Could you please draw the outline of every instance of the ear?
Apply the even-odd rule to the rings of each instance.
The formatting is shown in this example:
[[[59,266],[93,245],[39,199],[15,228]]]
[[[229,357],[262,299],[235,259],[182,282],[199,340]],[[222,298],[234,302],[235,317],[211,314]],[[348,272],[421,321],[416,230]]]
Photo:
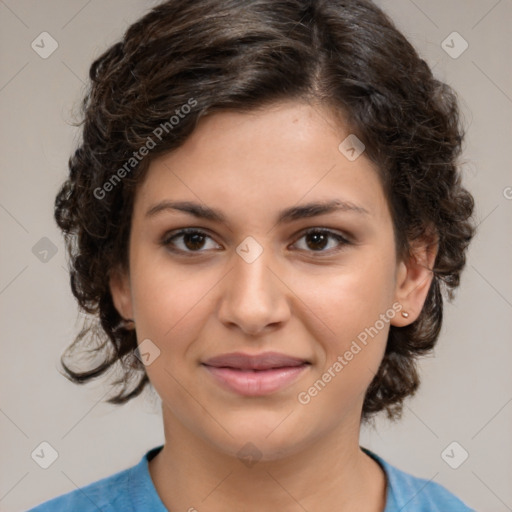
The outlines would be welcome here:
[[[110,272],[109,286],[113,302],[116,309],[122,318],[126,319],[134,319],[133,314],[133,307],[131,295],[131,286],[128,272],[125,270],[118,267]]]
[[[402,312],[407,312],[409,317],[405,318],[400,314],[396,315],[390,324],[400,327],[412,323],[418,318],[420,314],[427,296],[434,276],[432,271],[438,251],[438,242],[436,237],[430,234],[420,240],[412,243],[409,256],[398,264],[396,275],[395,302],[399,302],[402,306]]]

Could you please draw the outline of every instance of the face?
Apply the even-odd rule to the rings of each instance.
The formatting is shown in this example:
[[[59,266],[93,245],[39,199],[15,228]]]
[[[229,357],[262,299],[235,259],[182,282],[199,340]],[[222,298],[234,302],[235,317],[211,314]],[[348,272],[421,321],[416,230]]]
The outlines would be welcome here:
[[[221,112],[205,117],[182,147],[153,161],[135,196],[129,248],[130,273],[111,278],[111,289],[115,305],[123,317],[135,319],[138,342],[147,361],[146,371],[153,386],[162,399],[166,427],[187,432],[225,454],[235,454],[248,442],[253,442],[268,460],[294,452],[332,434],[358,431],[364,394],[382,360],[390,325],[402,326],[417,318],[430,284],[429,275],[413,263],[397,261],[392,219],[376,168],[363,154],[352,162],[338,147],[350,132],[319,106],[285,101],[252,113]],[[335,204],[331,211],[303,207],[312,203]],[[401,308],[411,313],[406,321],[399,312]],[[212,210],[216,215],[199,215]]]

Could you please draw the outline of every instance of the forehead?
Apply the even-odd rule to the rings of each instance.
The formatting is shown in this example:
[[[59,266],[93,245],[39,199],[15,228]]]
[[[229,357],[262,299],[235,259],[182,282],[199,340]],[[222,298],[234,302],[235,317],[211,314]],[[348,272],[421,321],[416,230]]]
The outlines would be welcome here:
[[[228,111],[214,113],[201,119],[196,128],[182,146],[153,160],[138,191],[135,204],[136,210],[146,210],[160,200],[185,200],[204,203],[212,207],[217,206],[224,211],[232,208],[236,214],[251,209],[260,215],[270,210],[274,212],[294,204],[333,199],[359,205],[378,218],[386,213],[387,205],[376,167],[363,153],[353,161],[338,147],[350,134],[347,128],[324,107],[295,102],[282,102],[261,109],[245,113]]]

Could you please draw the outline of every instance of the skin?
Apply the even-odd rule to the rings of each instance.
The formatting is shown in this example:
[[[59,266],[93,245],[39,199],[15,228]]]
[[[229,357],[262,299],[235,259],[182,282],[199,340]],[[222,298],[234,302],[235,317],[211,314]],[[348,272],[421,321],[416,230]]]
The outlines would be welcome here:
[[[165,506],[172,511],[196,509],[200,512],[281,510],[317,512],[325,510],[383,512],[386,498],[386,479],[382,468],[358,447],[363,396],[383,357],[390,324],[402,327],[418,318],[429,289],[436,249],[418,242],[410,259],[397,261],[390,210],[374,164],[363,155],[351,162],[337,148],[350,132],[322,106],[287,100],[249,113],[223,112],[205,116],[183,146],[154,160],[136,192],[129,245],[129,271],[116,271],[109,282],[115,306],[123,317],[134,319],[138,342],[149,338],[161,352],[145,369],[162,402],[165,438],[164,449],[149,463],[150,475]],[[210,357],[236,351],[253,354],[275,351],[309,360],[312,365],[287,387],[264,397],[246,397],[221,388],[200,363]],[[340,372],[306,406],[298,402],[298,394],[309,389],[365,329],[373,325],[396,302],[410,315],[408,319],[397,313]],[[369,214],[341,211],[280,225],[275,222],[281,209],[315,200],[346,200],[365,208]],[[222,210],[229,224],[195,218],[183,212],[168,209],[148,218],[146,212],[161,200],[192,201]],[[167,234],[190,226],[207,233],[198,243],[181,236],[173,244],[193,256],[175,254],[161,242]],[[255,239],[264,252],[250,264],[235,251],[248,235]],[[311,228],[326,228],[344,236],[353,243],[341,245],[332,237],[321,243],[302,231]],[[260,459],[249,467],[236,454],[249,442],[258,448]]]

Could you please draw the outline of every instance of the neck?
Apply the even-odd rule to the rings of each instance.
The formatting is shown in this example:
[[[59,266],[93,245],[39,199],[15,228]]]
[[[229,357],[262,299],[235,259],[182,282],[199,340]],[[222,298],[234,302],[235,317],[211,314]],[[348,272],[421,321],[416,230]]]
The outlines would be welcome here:
[[[166,442],[162,450],[149,463],[150,474],[161,500],[169,511],[183,510],[215,512],[242,509],[249,512],[277,509],[285,512],[303,509],[314,512],[331,509],[340,512],[359,510],[363,512],[383,512],[385,507],[386,491],[386,476],[379,464],[361,450],[359,446],[359,422],[327,433],[316,443],[302,447],[288,455],[270,460],[258,459],[258,452],[252,460],[243,459],[220,450],[186,428],[164,406],[163,410]]]

